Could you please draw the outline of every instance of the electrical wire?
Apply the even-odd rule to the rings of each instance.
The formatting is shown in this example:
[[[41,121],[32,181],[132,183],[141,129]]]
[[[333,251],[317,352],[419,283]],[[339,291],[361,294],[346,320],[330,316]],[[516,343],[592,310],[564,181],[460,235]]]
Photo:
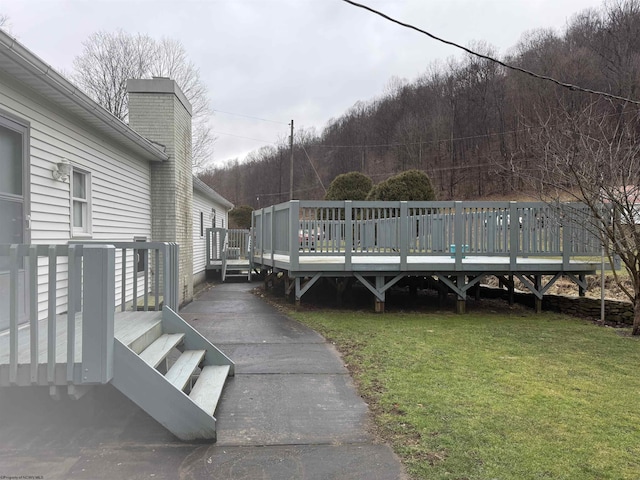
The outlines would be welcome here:
[[[214,114],[215,113],[221,113],[229,115],[237,116],[246,118],[253,119],[265,122],[273,123],[283,125],[289,125],[289,123],[282,122],[253,116],[249,115],[230,112],[217,109],[213,109]]]
[[[229,133],[217,131],[213,131],[212,133],[216,134],[229,136],[239,138],[257,141],[269,144],[278,145],[276,142],[268,141],[266,140],[243,136]]]
[[[461,137],[446,138],[435,140],[405,143],[401,142],[385,144],[368,144],[346,145],[310,144],[306,146],[321,148],[372,148],[395,147],[402,147],[418,145],[427,145],[441,143],[450,143],[458,141],[468,140],[498,136],[502,136],[516,133],[520,133],[557,126],[557,124],[552,125],[538,126],[528,126],[523,128],[499,132],[493,132],[485,134],[480,134]],[[593,118],[598,119],[603,119],[608,117],[619,116],[619,113],[607,113]],[[625,113],[640,113],[640,109],[632,109]]]
[[[462,50],[472,55],[498,64],[508,69],[520,72],[538,79],[548,81],[567,89],[602,96],[608,98],[640,105],[640,101],[600,91],[593,90],[569,83],[564,82],[548,76],[538,74],[529,70],[514,65],[508,64],[500,60],[474,51],[468,48],[451,41],[446,40],[410,24],[395,19],[385,14],[366,5],[355,2],[351,0],[341,0],[344,2],[356,7],[361,8],[392,22],[404,27],[421,33],[435,40]]]
[[[321,178],[316,169],[307,152],[303,144],[300,144],[300,145],[306,156],[321,186],[325,193],[326,195],[327,191],[323,183]]]

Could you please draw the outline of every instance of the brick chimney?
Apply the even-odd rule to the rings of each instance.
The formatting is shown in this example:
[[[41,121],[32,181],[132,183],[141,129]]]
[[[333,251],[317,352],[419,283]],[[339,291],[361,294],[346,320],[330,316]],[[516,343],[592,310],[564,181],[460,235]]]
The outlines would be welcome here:
[[[193,193],[191,127],[191,105],[184,94],[173,80],[165,78],[127,80],[127,89],[129,96],[129,124],[131,128],[144,137],[151,141],[165,146],[169,161],[151,164],[152,241],[177,242],[180,248],[179,273],[180,304],[189,303],[193,297]]]

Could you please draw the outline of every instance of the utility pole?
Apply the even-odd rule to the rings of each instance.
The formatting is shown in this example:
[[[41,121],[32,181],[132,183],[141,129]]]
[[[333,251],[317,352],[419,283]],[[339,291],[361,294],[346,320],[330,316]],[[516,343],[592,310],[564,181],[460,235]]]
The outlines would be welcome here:
[[[278,198],[278,203],[282,202],[283,201],[282,196],[282,176],[283,158],[282,151],[283,150],[279,149],[279,177]]]
[[[294,165],[293,144],[294,122],[292,118],[290,126],[291,126],[290,145],[290,200],[293,200],[293,185]]]

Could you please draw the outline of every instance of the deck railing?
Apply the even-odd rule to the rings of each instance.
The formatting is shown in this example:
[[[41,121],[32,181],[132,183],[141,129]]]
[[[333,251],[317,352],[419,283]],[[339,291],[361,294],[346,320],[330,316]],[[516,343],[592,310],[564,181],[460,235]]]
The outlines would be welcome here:
[[[56,309],[59,276],[67,277],[66,304],[73,307],[66,309],[66,382],[77,384],[106,383],[112,377],[113,323],[115,304],[115,250],[112,246],[50,245],[0,245],[0,256],[8,258],[9,271],[8,280],[8,291],[3,292],[3,302],[8,301],[9,371],[8,380],[10,384],[20,383],[18,377],[20,348],[25,349],[23,334],[19,343],[19,325],[25,316],[29,326],[23,333],[28,333],[29,367],[29,382],[33,384],[57,384],[56,367],[58,353],[56,347],[57,314]],[[38,283],[44,280],[46,287],[46,321],[42,324],[39,318]],[[46,375],[43,383],[41,370],[40,335],[47,336],[43,341],[46,346]],[[78,338],[78,329],[76,305],[81,305],[81,338]],[[80,363],[76,350],[78,345],[82,345]],[[41,266],[46,270],[44,275],[39,270]],[[78,362],[82,368],[76,368]]]
[[[161,310],[163,305],[169,306],[172,310],[177,311],[179,307],[178,273],[179,265],[179,247],[177,243],[163,242],[148,242],[136,241],[132,242],[74,241],[70,244],[94,245],[99,244],[112,245],[116,250],[116,274],[118,305],[119,311],[134,310]]]
[[[264,264],[265,257],[273,262],[275,254],[287,255],[291,268],[295,270],[304,256],[344,256],[347,270],[354,256],[371,255],[397,256],[404,265],[408,256],[453,256],[458,265],[466,255],[509,257],[514,266],[518,257],[561,257],[565,263],[575,256],[599,255],[601,243],[593,228],[590,213],[585,205],[573,203],[554,206],[536,202],[418,202],[292,201],[253,212],[253,223],[255,230],[254,260]]]
[[[0,335],[8,336],[8,378],[0,383],[25,384],[25,379],[17,377],[27,364],[29,371],[28,384],[60,384],[60,352],[56,351],[58,319],[65,318],[66,350],[63,363],[66,373],[63,383],[82,384],[106,383],[112,378],[114,318],[116,307],[116,291],[120,291],[119,309],[160,309],[162,302],[176,310],[178,306],[178,245],[155,242],[117,242],[107,245],[102,242],[74,243],[67,245],[0,245],[0,259],[4,271],[0,273],[0,319]],[[29,350],[28,362],[19,359],[19,352]]]
[[[251,235],[251,231],[246,229],[207,228],[206,233],[207,267],[211,266],[213,262],[221,262],[224,264],[228,260],[249,260],[250,256]]]

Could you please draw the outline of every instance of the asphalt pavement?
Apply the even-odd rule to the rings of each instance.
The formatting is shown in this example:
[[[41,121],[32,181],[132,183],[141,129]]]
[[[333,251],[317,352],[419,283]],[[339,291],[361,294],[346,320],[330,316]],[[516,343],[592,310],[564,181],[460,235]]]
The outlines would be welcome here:
[[[392,480],[406,478],[401,464],[390,448],[371,433],[371,421],[367,406],[358,393],[336,349],[316,332],[285,316],[252,292],[257,283],[213,284],[199,292],[194,301],[180,311],[180,315],[236,362],[236,375],[228,380],[216,412],[218,437],[216,443],[185,443],[175,437],[110,385],[95,388],[79,400],[62,399],[57,401],[49,397],[47,388],[31,387],[0,389],[0,479],[14,477],[52,479],[227,479],[296,480],[307,479]]]

